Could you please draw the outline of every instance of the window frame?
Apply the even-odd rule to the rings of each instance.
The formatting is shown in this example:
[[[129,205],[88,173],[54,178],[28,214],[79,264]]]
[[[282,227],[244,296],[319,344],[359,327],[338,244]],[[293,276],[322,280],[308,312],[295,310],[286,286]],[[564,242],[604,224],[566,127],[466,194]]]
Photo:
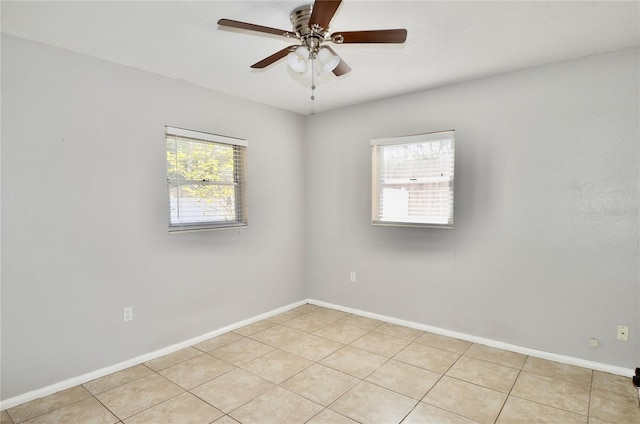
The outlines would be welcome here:
[[[165,126],[165,156],[169,150],[170,140],[198,143],[208,143],[219,146],[232,147],[233,151],[233,182],[227,181],[197,180],[180,180],[174,176],[173,181],[170,175],[170,163],[167,159],[166,167],[168,206],[168,233],[177,233],[197,231],[231,229],[243,228],[248,226],[247,204],[246,157],[246,152],[248,145],[248,140],[169,126]],[[234,220],[207,220],[184,223],[172,223],[172,198],[171,192],[173,188],[178,188],[182,185],[196,185],[235,186],[234,195]]]
[[[392,226],[426,228],[439,228],[452,229],[454,224],[454,187],[455,165],[455,130],[442,131],[405,136],[375,139],[370,140],[372,155],[372,213],[371,223],[375,226]],[[382,150],[388,146],[413,145],[417,144],[442,141],[450,141],[450,165],[449,188],[447,192],[450,198],[449,205],[450,210],[446,223],[429,222],[426,216],[420,216],[415,219],[383,219],[382,215],[383,191],[384,185],[392,183],[382,181],[384,167]],[[403,185],[424,184],[420,179],[412,178],[400,179]],[[425,189],[424,193],[433,193],[434,189]],[[442,194],[441,189],[436,192]]]

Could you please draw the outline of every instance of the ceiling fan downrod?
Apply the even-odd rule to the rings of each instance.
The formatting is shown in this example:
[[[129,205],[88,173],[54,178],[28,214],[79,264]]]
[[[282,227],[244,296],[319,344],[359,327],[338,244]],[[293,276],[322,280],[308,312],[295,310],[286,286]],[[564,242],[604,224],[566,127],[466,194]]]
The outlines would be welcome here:
[[[306,47],[309,53],[307,60],[311,62],[311,101],[315,101],[315,91],[316,87],[315,80],[315,61],[318,55],[322,42],[325,38],[329,28],[324,29],[316,24],[311,26],[309,22],[312,15],[313,5],[309,4],[298,7],[291,12],[290,19],[294,31],[300,39],[302,46]]]
[[[352,71],[350,67],[330,46],[322,44],[330,42],[338,45],[357,43],[404,43],[407,37],[407,29],[393,29],[354,31],[345,31],[329,34],[329,26],[334,15],[340,6],[343,0],[315,0],[313,4],[301,6],[293,10],[290,15],[293,31],[285,30],[223,18],[217,21],[220,26],[281,36],[288,39],[297,39],[300,44],[288,46],[261,60],[251,65],[251,69],[263,69],[286,57],[291,69],[302,74],[308,70],[308,61],[311,60],[312,95],[311,100],[315,98],[314,94],[316,73],[323,74],[332,72],[336,77],[340,77]]]

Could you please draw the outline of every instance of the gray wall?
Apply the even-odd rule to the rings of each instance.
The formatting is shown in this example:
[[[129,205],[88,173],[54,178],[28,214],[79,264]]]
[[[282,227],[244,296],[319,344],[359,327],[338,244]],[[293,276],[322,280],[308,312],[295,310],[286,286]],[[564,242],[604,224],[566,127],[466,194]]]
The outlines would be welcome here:
[[[639,62],[637,49],[523,70],[307,117],[308,163],[307,179],[308,233],[307,282],[311,298],[525,347],[630,368],[639,365],[639,289],[638,213],[639,151]],[[370,139],[450,129],[456,129],[455,229],[451,230],[371,227],[371,194]],[[629,342],[615,340],[617,324],[631,326]],[[589,348],[589,336],[601,339],[599,349]],[[357,271],[357,282],[349,283],[349,271]]]
[[[300,115],[233,98],[177,81],[8,36],[2,36],[2,399],[8,398],[144,354],[305,298],[304,161],[304,120]],[[248,139],[249,227],[244,230],[168,235],[164,124]],[[134,321],[123,324],[122,308],[133,305]]]
[[[638,152],[638,50],[593,57],[516,72],[306,117],[230,97],[177,81],[11,37],[2,36],[2,399],[8,398],[144,354],[308,297],[527,347],[630,368],[639,361]],[[163,128],[165,124],[249,139],[249,229],[168,235]],[[369,139],[456,128],[456,225],[454,230],[420,230],[370,227],[371,188]],[[615,340],[615,325],[628,323],[632,332],[627,344]],[[134,322],[122,323],[122,307],[134,306]],[[603,345],[595,351],[588,347],[588,337],[599,337]],[[357,283],[349,283],[349,271],[357,271]]]

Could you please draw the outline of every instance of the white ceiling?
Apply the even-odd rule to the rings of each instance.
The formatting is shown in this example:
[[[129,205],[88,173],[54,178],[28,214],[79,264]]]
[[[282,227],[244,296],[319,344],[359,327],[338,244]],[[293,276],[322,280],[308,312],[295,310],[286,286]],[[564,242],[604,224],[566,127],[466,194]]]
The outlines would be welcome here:
[[[330,74],[318,80],[315,101],[310,100],[310,81],[291,71],[283,59],[264,70],[251,70],[249,66],[293,42],[281,37],[219,28],[216,23],[220,17],[277,28],[291,30],[289,15],[291,10],[310,1],[103,1],[60,2],[1,1],[2,32],[193,83],[197,85],[303,114],[308,114],[433,87],[546,63],[640,45],[639,1],[488,1],[370,1],[344,0],[332,21],[330,32],[374,29],[405,28],[409,31],[404,45],[331,45],[352,69],[351,73],[341,77]]]

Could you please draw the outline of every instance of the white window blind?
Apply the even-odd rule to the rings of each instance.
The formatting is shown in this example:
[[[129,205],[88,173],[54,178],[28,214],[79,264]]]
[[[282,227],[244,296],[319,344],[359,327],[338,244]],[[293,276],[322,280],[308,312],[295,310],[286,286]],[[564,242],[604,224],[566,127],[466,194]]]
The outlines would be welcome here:
[[[371,140],[372,154],[373,193],[372,198],[372,224],[377,225],[385,225],[453,228],[454,187],[454,152],[455,130],[408,136]]]
[[[247,141],[240,139],[166,126],[167,177],[169,196],[169,232],[239,227],[248,225],[247,213],[245,169]]]

